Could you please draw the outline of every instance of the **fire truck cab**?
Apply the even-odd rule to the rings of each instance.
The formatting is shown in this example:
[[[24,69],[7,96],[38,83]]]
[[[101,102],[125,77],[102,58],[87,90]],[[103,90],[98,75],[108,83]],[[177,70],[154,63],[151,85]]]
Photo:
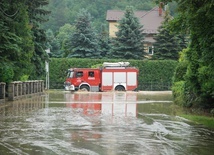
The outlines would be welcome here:
[[[75,90],[84,89],[88,91],[96,91],[94,92],[101,91],[108,91],[115,90],[119,91],[134,90],[137,88],[138,83],[137,79],[138,71],[139,70],[134,67],[128,67],[129,63],[127,62],[121,62],[117,63],[103,63],[103,67],[95,69],[91,68],[74,68],[68,69],[67,79],[66,80],[64,84],[65,90],[69,90],[73,91]]]
[[[65,90],[71,90],[86,89],[88,91],[99,91],[100,83],[100,69],[81,68],[73,68],[68,70],[67,78],[65,84]]]

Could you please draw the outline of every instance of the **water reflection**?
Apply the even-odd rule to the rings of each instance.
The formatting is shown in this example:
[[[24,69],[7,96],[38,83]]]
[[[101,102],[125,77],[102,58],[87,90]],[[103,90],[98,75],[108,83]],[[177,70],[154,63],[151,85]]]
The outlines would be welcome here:
[[[0,106],[0,154],[12,154],[29,155],[33,154],[40,155],[62,155],[60,154],[96,155],[100,154],[105,155],[115,155],[119,154],[124,155],[132,154],[137,155],[141,154],[150,155],[163,155],[167,154],[174,155],[190,155],[188,154],[208,155],[214,151],[214,131],[206,128],[200,125],[195,124],[176,116],[176,110],[171,102],[170,95],[156,93],[152,95],[133,92],[88,93],[84,92],[74,93],[59,91],[45,94],[42,96],[36,96],[11,102],[6,106]]]
[[[75,119],[80,120],[75,125],[78,130],[72,130],[71,135],[72,141],[74,142],[73,145],[76,148],[81,148],[84,150],[84,154],[96,154],[96,152],[100,154],[118,154],[118,150],[123,151],[127,149],[122,146],[118,146],[118,143],[122,137],[120,135],[128,129],[128,128],[133,130],[137,127],[135,126],[138,122],[136,117],[137,115],[137,93],[116,92],[112,92],[108,93],[83,93],[65,94],[66,104],[67,107],[72,109],[73,113],[79,113],[81,116]],[[133,150],[134,152],[134,147],[129,147],[129,142],[133,143],[130,136],[132,132],[127,135],[123,135],[124,141],[127,145],[129,151]],[[120,126],[124,127],[116,129]],[[121,134],[117,134],[118,130]]]
[[[83,93],[65,94],[65,96],[67,103],[67,107],[69,107],[79,109],[86,115],[91,115],[106,114],[114,116],[118,115],[123,116],[136,116],[137,114],[137,103],[136,105],[137,99],[137,94],[135,93],[131,93],[120,92],[116,93]]]
[[[16,116],[23,115],[29,112],[38,110],[42,108],[44,108],[44,101],[46,97],[45,95],[39,96],[41,95],[36,95],[33,97],[17,100],[12,102],[8,102],[8,103],[1,106],[0,107],[0,117],[9,116]]]

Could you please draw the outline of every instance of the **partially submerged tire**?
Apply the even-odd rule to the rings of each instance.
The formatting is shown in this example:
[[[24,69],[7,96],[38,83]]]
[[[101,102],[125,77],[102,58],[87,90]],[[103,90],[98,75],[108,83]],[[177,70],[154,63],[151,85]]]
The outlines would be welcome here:
[[[80,90],[85,91],[90,91],[90,87],[86,85],[84,85],[80,87]]]
[[[125,90],[124,86],[118,85],[120,86],[116,86],[115,89],[115,91],[125,91]]]

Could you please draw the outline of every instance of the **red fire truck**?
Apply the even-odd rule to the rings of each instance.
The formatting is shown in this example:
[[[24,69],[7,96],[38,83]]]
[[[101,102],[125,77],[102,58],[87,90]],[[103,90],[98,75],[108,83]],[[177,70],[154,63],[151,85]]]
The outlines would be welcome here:
[[[138,69],[134,67],[129,67],[129,62],[124,62],[112,63],[104,62],[102,67],[94,69],[95,68],[74,68],[68,69],[68,72],[66,80],[64,83],[65,90],[72,90],[70,91],[79,90],[84,90],[97,92],[100,91],[109,91],[113,90],[122,91],[126,91],[134,90],[137,88],[138,84],[137,78],[138,74]]]

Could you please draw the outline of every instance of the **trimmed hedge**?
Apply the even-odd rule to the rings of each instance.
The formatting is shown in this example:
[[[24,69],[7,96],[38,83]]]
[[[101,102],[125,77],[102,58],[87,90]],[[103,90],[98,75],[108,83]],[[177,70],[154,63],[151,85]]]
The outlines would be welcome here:
[[[131,60],[101,59],[88,59],[66,58],[51,58],[49,63],[50,81],[50,88],[53,89],[63,89],[63,84],[65,80],[66,76],[66,73],[69,68],[90,68],[95,65],[97,64],[101,64],[104,62],[113,62],[126,61],[130,62],[130,66],[133,66],[139,69],[139,73],[138,80],[139,84],[138,89],[141,90],[170,90],[171,88],[172,79],[175,69],[177,65],[177,61],[169,60]]]

